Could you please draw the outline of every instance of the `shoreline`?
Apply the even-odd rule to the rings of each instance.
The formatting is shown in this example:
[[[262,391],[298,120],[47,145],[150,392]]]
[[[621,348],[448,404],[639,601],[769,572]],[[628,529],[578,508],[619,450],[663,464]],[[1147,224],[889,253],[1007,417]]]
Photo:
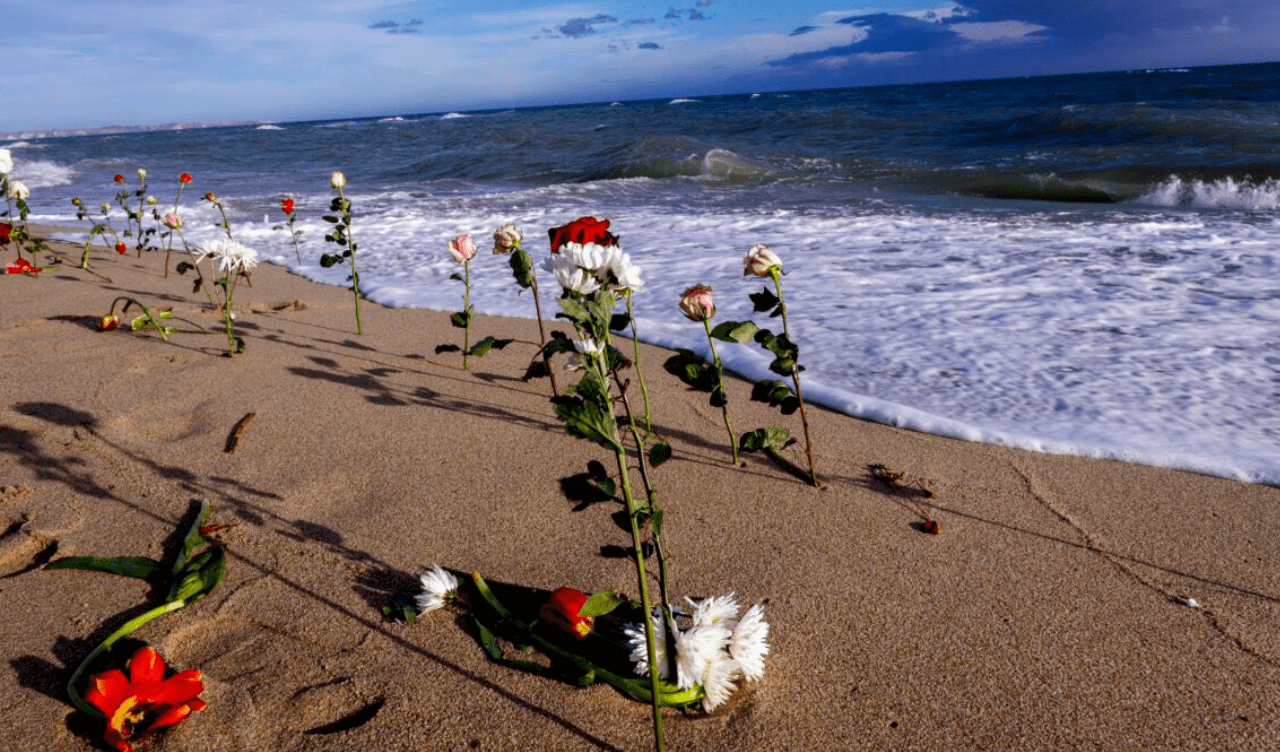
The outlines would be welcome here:
[[[227,578],[210,597],[137,631],[176,668],[204,671],[208,708],[174,728],[156,748],[322,750],[344,745],[386,749],[651,749],[648,709],[603,685],[581,689],[488,663],[463,620],[445,610],[408,625],[386,621],[380,612],[435,564],[529,587],[634,590],[632,567],[600,551],[628,540],[599,505],[576,510],[559,483],[603,458],[599,447],[567,436],[550,409],[547,381],[520,381],[537,338],[535,321],[478,315],[472,333],[517,339],[460,369],[460,355],[434,350],[461,340],[443,312],[361,305],[366,335],[356,336],[349,290],[317,284],[265,263],[235,295],[246,353],[226,359],[223,338],[94,331],[91,324],[118,294],[154,300],[200,323],[219,323],[155,254],[109,258],[96,247],[93,262],[109,283],[70,268],[48,270],[39,278],[7,277],[0,327],[6,400],[0,439],[0,605],[8,646],[0,725],[8,738],[54,750],[96,750],[96,730],[80,721],[61,692],[66,678],[94,643],[149,602],[147,584],[99,573],[44,570],[49,560],[80,555],[164,557],[173,528],[197,498],[211,501],[215,523],[229,524]],[[772,632],[765,674],[711,716],[668,714],[668,749],[860,747],[870,749],[1266,749],[1280,744],[1280,546],[1268,532],[1280,522],[1280,489],[1188,472],[1011,449],[912,432],[817,409],[811,411],[823,491],[802,485],[757,454],[733,470],[718,412],[662,370],[667,350],[640,346],[657,425],[676,452],[656,473],[673,561],[673,596],[736,593],[741,603],[763,603]],[[727,386],[736,427],[799,424],[749,399],[750,385],[735,379]],[[257,415],[232,454],[223,451],[230,433],[249,411]],[[900,485],[885,484],[875,465],[903,475]],[[936,537],[917,529],[926,515],[941,525]]]

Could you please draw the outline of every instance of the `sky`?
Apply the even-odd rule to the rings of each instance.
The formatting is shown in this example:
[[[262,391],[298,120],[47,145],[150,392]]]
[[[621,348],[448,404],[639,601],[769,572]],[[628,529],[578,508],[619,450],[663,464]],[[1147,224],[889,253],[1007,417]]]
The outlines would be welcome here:
[[[0,11],[4,55],[0,75],[0,134],[63,128],[235,121],[287,121],[418,114],[528,106],[1149,68],[1280,61],[1280,4],[1273,0],[970,0],[961,4],[908,0],[615,0],[557,3],[534,0],[133,0],[118,4],[91,0],[6,0]]]

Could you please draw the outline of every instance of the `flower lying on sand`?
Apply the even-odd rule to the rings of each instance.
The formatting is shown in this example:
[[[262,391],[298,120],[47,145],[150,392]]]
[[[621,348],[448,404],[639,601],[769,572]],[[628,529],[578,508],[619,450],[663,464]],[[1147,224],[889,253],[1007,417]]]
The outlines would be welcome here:
[[[13,274],[40,273],[42,269],[33,265],[25,259],[19,258],[16,262],[10,263],[6,265],[6,274]]]
[[[540,617],[549,624],[567,633],[579,641],[585,639],[594,629],[594,616],[582,615],[580,611],[588,599],[587,595],[578,589],[566,587],[556,589],[540,609]]]
[[[147,646],[134,653],[128,664],[129,676],[115,668],[93,676],[85,700],[103,713],[107,717],[106,742],[121,752],[133,752],[129,740],[157,729],[176,724],[186,718],[191,712],[204,709],[208,704],[197,697],[204,690],[201,672],[194,669],[183,671],[165,680],[165,662],[158,652]]]
[[[458,581],[452,573],[438,566],[434,567],[421,577],[422,591],[415,600],[420,615],[439,609],[456,598],[458,586]]]
[[[704,691],[703,709],[709,712],[725,702],[732,695],[739,677],[753,682],[763,677],[765,656],[770,652],[767,642],[769,626],[764,620],[762,606],[752,605],[739,620],[738,605],[732,594],[695,603],[686,599],[694,609],[692,615],[685,619],[689,626],[674,629],[674,641],[677,672],[677,684],[682,690],[700,685]],[[625,629],[636,674],[649,675],[644,627],[632,624]],[[660,612],[653,616],[655,633],[659,635],[657,655],[659,677],[667,679],[669,650]]]

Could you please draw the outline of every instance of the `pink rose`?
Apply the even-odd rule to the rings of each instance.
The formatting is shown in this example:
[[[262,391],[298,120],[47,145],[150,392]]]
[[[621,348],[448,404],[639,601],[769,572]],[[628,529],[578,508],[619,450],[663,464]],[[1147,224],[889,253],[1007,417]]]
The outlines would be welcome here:
[[[714,317],[716,311],[712,295],[712,287],[700,284],[685,290],[681,297],[679,305],[680,309],[691,321],[706,321]]]
[[[765,245],[755,245],[750,248],[744,260],[744,276],[751,275],[762,277],[767,277],[771,275],[771,270],[776,267],[780,272],[782,267],[782,260]]]
[[[451,255],[456,262],[461,264],[475,256],[476,252],[476,247],[470,236],[466,234],[462,234],[457,236],[449,241],[448,248]]]

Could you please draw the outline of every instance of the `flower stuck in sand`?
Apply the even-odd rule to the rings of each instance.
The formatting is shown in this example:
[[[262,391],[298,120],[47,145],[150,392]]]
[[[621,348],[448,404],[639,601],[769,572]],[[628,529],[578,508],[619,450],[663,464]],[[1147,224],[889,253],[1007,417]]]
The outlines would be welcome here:
[[[552,254],[559,253],[564,246],[570,243],[575,243],[581,245],[593,244],[603,246],[617,246],[620,238],[608,231],[610,220],[606,219],[601,220],[591,216],[586,216],[562,226],[548,229]]]
[[[700,284],[686,289],[681,296],[679,307],[686,317],[693,321],[707,321],[715,316],[716,310],[710,286]]]
[[[0,148],[0,174],[8,174],[13,170],[14,164],[9,148]]]
[[[507,254],[519,249],[523,238],[523,233],[515,226],[509,223],[503,225],[494,232],[494,241],[493,254],[498,255]]]
[[[461,234],[449,240],[448,245],[449,252],[455,262],[461,264],[473,258],[476,253],[476,246],[470,235],[465,234]]]
[[[422,592],[415,599],[419,614],[425,614],[438,609],[457,598],[458,581],[452,573],[438,566],[434,567],[421,577]]]
[[[219,270],[223,274],[248,272],[258,263],[257,252],[233,240],[220,238],[200,246],[197,263],[208,259],[212,259],[218,262]]]
[[[586,594],[574,588],[562,587],[557,589],[541,607],[539,616],[550,625],[565,632],[578,640],[584,640],[594,629],[594,616],[580,614],[589,597]]]
[[[344,188],[346,184],[345,174],[340,171],[332,171],[330,181],[332,189],[338,190]]]
[[[14,180],[9,183],[8,197],[17,200],[24,200],[30,197],[30,190],[23,182]]]
[[[192,712],[204,709],[208,704],[197,696],[204,690],[201,672],[192,668],[165,679],[165,662],[158,652],[147,646],[134,653],[128,664],[128,675],[116,668],[92,676],[85,700],[107,717],[106,742],[121,752],[132,752],[131,740],[157,729],[173,725],[183,720]]]
[[[179,175],[179,180],[182,185],[190,184],[194,180],[190,173],[184,172]]]
[[[286,215],[292,215],[294,211],[295,201],[291,198],[281,199],[281,211]]]
[[[183,223],[179,216],[176,212],[169,212],[164,215],[162,221],[163,225],[171,230],[183,228]]]
[[[13,228],[10,223],[0,223],[0,247],[9,244]]]

